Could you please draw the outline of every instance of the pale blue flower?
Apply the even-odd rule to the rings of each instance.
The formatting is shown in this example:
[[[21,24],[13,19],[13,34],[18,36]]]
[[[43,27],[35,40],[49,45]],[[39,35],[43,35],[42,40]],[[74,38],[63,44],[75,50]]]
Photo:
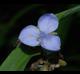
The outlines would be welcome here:
[[[58,20],[57,16],[51,13],[48,13],[43,15],[39,18],[38,23],[38,27],[31,25],[28,26],[24,28],[21,32],[19,36],[19,39],[23,44],[28,45],[33,47],[35,46],[39,46],[42,45],[40,46],[46,49],[46,50],[55,51],[59,51],[60,50],[61,42],[59,36],[57,36],[51,33],[54,31],[58,28],[59,21]]]

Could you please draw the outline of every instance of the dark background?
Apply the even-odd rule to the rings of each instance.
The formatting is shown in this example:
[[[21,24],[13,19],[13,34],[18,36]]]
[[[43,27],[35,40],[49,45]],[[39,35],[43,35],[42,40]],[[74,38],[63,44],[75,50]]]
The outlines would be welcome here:
[[[36,8],[31,9],[33,10],[27,11],[29,12],[25,14],[14,23],[16,24],[12,24],[14,25],[10,27],[9,22],[11,21],[12,17],[14,17],[18,11],[19,11],[33,4],[25,4],[27,5],[21,4],[0,4],[0,64],[2,63],[9,54],[15,47],[16,45],[16,41],[19,34],[22,28],[26,26],[25,25],[33,24],[37,25],[37,22],[36,22],[40,15],[46,12],[53,12],[54,9],[54,13],[57,13],[68,9],[77,5],[80,5],[78,4],[40,4],[43,6]],[[67,36],[66,42],[64,42],[63,50],[64,49],[62,52],[67,59],[68,63],[70,61],[69,65],[72,66],[69,68],[72,68],[73,66],[74,70],[80,70],[80,14],[78,13],[79,14],[75,14],[73,15],[74,19],[71,20],[69,32]],[[8,29],[6,28],[11,27]]]

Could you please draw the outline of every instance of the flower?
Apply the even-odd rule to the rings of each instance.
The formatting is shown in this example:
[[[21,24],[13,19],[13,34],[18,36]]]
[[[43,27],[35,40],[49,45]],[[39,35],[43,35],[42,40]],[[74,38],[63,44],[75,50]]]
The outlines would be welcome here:
[[[33,47],[38,46],[42,45],[40,46],[47,50],[54,51],[59,51],[60,49],[61,44],[60,37],[54,34],[51,33],[56,30],[58,27],[59,22],[57,16],[52,13],[48,13],[43,15],[39,18],[38,22],[38,26],[37,27],[33,25],[26,26],[21,32],[18,39],[21,40],[19,41],[26,45],[32,46]]]

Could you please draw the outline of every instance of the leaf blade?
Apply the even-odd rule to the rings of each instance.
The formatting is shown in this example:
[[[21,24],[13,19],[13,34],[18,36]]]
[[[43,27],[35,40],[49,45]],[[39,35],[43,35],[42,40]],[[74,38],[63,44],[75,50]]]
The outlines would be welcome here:
[[[32,55],[27,54],[23,52],[21,48],[17,47],[19,48],[14,49],[3,63],[0,67],[0,71],[23,71],[26,65],[29,61],[31,58],[31,57],[41,54],[39,53]]]

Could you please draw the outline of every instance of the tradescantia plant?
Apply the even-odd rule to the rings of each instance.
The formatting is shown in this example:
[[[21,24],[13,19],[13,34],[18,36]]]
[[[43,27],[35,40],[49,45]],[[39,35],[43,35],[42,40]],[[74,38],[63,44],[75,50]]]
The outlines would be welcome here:
[[[18,38],[20,42],[24,44],[29,46],[37,48],[34,46],[40,46],[44,49],[42,50],[47,50],[51,52],[58,51],[60,51],[61,47],[61,41],[65,39],[64,38],[65,36],[63,27],[61,25],[63,24],[59,23],[63,21],[61,20],[68,17],[66,16],[69,16],[76,12],[79,12],[80,10],[80,5],[77,6],[72,8],[61,12],[56,14],[52,13],[48,13],[44,14],[39,18],[37,27],[36,27],[33,25],[26,26],[20,33],[19,37]],[[26,66],[29,62],[32,57],[37,56],[42,54],[40,52],[32,54],[28,54],[23,52],[22,49],[22,47],[21,49],[19,44],[18,44],[15,49],[11,52],[4,62],[2,63],[0,67],[0,71],[24,71],[24,70]],[[59,63],[60,63],[62,66],[65,62],[60,59]],[[58,28],[58,33],[61,34],[60,36],[55,32]],[[46,69],[44,68],[40,69],[40,72],[42,69]],[[37,5],[35,6],[33,7],[35,7],[39,6]],[[57,64],[55,67],[58,66]],[[26,47],[25,49],[27,50]]]
[[[26,45],[32,46],[33,47],[42,45],[40,46],[43,47],[43,51],[45,48],[46,50],[54,52],[55,51],[59,51],[61,46],[61,42],[59,36],[57,36],[53,33],[52,35],[51,32],[55,31],[58,27],[58,20],[57,16],[52,13],[47,13],[43,15],[39,18],[38,23],[38,28],[32,25],[30,25],[24,28],[21,32],[19,36],[19,38],[20,42],[21,42]]]

